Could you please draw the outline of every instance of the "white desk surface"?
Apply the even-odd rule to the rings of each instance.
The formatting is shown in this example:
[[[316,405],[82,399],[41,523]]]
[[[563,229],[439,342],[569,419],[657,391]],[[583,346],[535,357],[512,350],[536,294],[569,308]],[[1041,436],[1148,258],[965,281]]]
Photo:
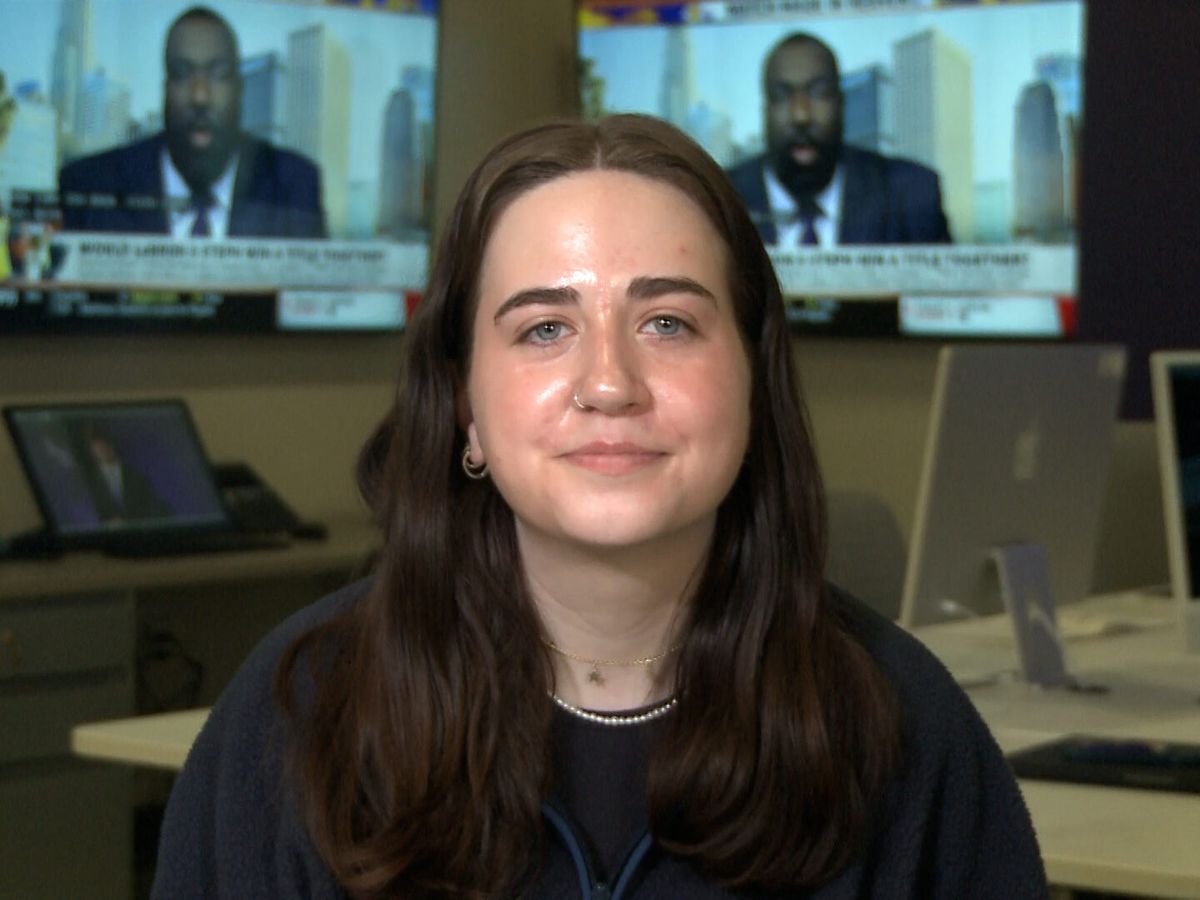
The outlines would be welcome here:
[[[71,734],[71,748],[76,755],[94,759],[119,762],[178,771],[183,767],[187,755],[209,714],[209,709],[197,709],[84,724],[73,727]]]
[[[1037,689],[1011,679],[968,689],[968,694],[1006,752],[1071,732],[1181,740],[1200,743],[1200,655],[1184,655],[1170,600],[1124,594],[1094,599],[1062,614],[1068,632],[1092,631],[1098,618],[1105,634],[1068,640],[1068,669],[1084,683],[1106,685],[1107,694]],[[1200,795],[1022,780],[1021,788],[1032,815],[1049,878],[1056,885],[1157,897],[1200,898]],[[74,751],[93,758],[166,768],[179,768],[207,715],[207,709],[77,726],[71,736]],[[994,618],[921,628],[915,632],[954,672],[1012,669],[1016,656],[1005,618]],[[1136,625],[1123,633],[1110,632]]]
[[[967,688],[968,694],[1006,753],[1068,733],[1137,737],[1200,743],[1200,654],[1185,654],[1174,602],[1164,597],[1131,593],[1094,598],[1058,614],[1066,642],[1068,671],[1083,684],[1107,687],[1104,694],[1037,688],[1011,678]],[[1049,782],[1022,779],[1021,788],[1033,819],[1051,883],[1073,887],[1159,897],[1200,898],[1200,795]],[[1018,661],[1007,617],[917,628],[915,632],[956,675],[1014,670]]]

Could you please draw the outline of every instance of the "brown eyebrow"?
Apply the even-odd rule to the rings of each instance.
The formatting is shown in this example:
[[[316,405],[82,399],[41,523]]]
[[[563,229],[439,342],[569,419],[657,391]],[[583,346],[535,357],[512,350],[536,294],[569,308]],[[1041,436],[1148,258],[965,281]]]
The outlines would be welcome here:
[[[627,296],[634,300],[647,300],[674,293],[692,294],[706,299],[716,305],[717,301],[715,295],[697,281],[683,276],[640,276],[632,280],[627,291]],[[493,321],[497,322],[508,313],[523,306],[534,305],[549,305],[554,306],[578,304],[580,294],[572,287],[538,287],[518,291],[502,303],[494,315]]]
[[[569,287],[539,287],[518,291],[502,303],[494,315],[493,321],[497,322],[506,314],[523,306],[540,304],[551,305],[562,305],[577,304],[579,300],[578,292],[574,289]]]
[[[679,293],[692,294],[709,300],[716,306],[717,298],[711,291],[695,280],[684,276],[663,276],[653,277],[645,276],[635,278],[630,284],[627,293],[630,298],[639,300],[652,299],[668,294]]]

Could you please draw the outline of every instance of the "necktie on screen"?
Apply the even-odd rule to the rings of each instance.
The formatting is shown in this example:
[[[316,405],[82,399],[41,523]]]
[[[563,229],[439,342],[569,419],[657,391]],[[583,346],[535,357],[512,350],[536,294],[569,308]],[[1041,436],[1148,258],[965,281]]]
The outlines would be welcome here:
[[[214,204],[213,199],[209,193],[193,194],[191,198],[191,208],[195,215],[194,221],[190,233],[192,237],[207,237],[211,236],[208,212]]]
[[[816,219],[823,215],[823,211],[817,202],[810,198],[804,198],[800,203],[799,216],[802,227],[802,232],[800,244],[804,246],[817,246],[819,242],[815,228]]]

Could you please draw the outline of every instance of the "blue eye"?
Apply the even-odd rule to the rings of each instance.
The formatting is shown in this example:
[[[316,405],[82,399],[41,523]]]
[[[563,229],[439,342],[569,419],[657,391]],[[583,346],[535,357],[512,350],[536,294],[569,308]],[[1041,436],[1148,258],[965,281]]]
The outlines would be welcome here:
[[[562,323],[555,321],[546,321],[537,324],[527,331],[525,336],[527,340],[537,343],[545,343],[554,341],[561,337],[563,332],[563,328]]]
[[[685,327],[681,320],[673,316],[662,315],[654,317],[648,324],[658,336],[673,336],[682,332]]]

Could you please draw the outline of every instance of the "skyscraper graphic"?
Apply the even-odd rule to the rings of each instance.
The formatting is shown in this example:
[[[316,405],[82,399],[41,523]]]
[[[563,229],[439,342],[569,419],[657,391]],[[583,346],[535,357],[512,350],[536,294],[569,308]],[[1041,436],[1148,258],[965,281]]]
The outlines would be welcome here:
[[[962,243],[974,240],[974,180],[970,57],[964,49],[938,30],[932,28],[914,34],[895,43],[893,47],[896,153],[934,168],[940,175],[944,207],[954,239]]]
[[[1076,56],[1061,53],[1042,56],[1036,60],[1034,69],[1036,78],[1049,84],[1053,92],[1058,116],[1063,158],[1064,218],[1068,227],[1074,227],[1078,205],[1077,189],[1078,173],[1078,143],[1082,105],[1082,76],[1080,59]]]
[[[421,223],[423,184],[423,167],[421,163],[421,144],[414,98],[408,90],[400,88],[392,92],[385,111],[380,162],[380,191],[378,225],[379,233],[398,238],[411,237]]]
[[[1014,146],[1014,238],[1044,241],[1063,240],[1065,227],[1062,143],[1054,93],[1046,81],[1034,81],[1023,88],[1016,106]]]
[[[735,162],[735,150],[732,118],[721,110],[711,107],[703,101],[699,101],[689,110],[687,118],[688,126],[686,130],[691,136],[705,147],[713,158],[723,167]]]
[[[872,65],[842,75],[841,84],[844,100],[844,141],[855,146],[886,154],[893,153],[894,135],[894,100],[892,79],[882,65]]]
[[[130,89],[122,83],[110,77],[101,69],[96,69],[85,78],[78,102],[78,118],[79,126],[76,131],[76,146],[81,153],[93,153],[119,145],[129,140],[132,121],[131,110],[132,99]]]
[[[241,115],[241,126],[243,130],[263,140],[278,144],[286,143],[287,134],[285,125],[286,71],[276,52],[267,52],[241,60],[240,67],[243,83]]]
[[[347,216],[347,193],[349,177],[351,77],[351,60],[348,51],[323,25],[314,25],[289,34],[287,86],[287,144],[316,161],[320,168],[325,210],[330,234],[336,237],[344,232]]]
[[[51,102],[58,114],[58,130],[60,138],[60,149],[65,157],[78,153],[78,137],[83,129],[82,96],[85,78],[95,69],[95,57],[93,33],[93,0],[63,0],[51,67]]]
[[[413,98],[416,119],[417,141],[417,156],[413,163],[420,169],[420,182],[419,195],[420,211],[418,218],[421,227],[426,233],[431,226],[434,146],[434,91],[435,83],[433,69],[422,65],[404,66],[401,77],[402,86]]]
[[[7,140],[0,140],[0,205],[7,203],[11,189],[46,190],[55,188],[57,172],[55,153],[57,125],[57,112],[44,96],[34,91],[22,92],[18,90]]]
[[[659,116],[684,131],[688,131],[688,114],[696,100],[696,88],[692,52],[686,27],[669,28],[667,34],[659,101]]]
[[[418,65],[410,65],[404,67],[401,74],[401,83],[404,89],[408,91],[413,99],[417,121],[423,124],[432,124],[434,112],[434,91],[435,85],[433,72],[429,67]]]

